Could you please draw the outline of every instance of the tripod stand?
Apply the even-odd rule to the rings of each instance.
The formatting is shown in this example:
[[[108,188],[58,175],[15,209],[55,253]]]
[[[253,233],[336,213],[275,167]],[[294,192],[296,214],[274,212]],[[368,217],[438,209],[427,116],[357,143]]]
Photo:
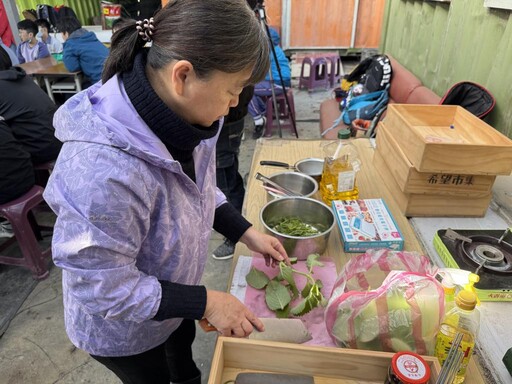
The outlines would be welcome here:
[[[261,26],[266,32],[270,45],[274,61],[275,62],[286,105],[296,137],[299,138],[296,126],[296,122],[293,110],[290,106],[287,90],[283,79],[275,48],[273,43],[268,25],[266,20],[266,16],[263,4],[263,1],[258,1],[253,9],[257,14]],[[269,70],[270,85],[274,110],[276,117],[279,137],[282,138],[282,133],[281,124],[279,118],[279,111],[277,103],[273,74],[272,73],[272,66]]]

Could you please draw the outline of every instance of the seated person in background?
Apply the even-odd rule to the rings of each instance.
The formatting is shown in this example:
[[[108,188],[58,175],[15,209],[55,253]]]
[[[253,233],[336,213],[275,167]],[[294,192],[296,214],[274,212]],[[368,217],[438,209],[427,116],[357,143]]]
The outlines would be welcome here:
[[[85,88],[101,80],[101,76],[104,63],[109,53],[108,48],[98,40],[95,34],[83,28],[78,20],[72,17],[65,17],[57,22],[57,29],[62,32],[64,41],[63,62],[67,69],[72,72],[81,70],[87,78],[83,83],[84,88]]]
[[[283,90],[281,82],[281,78],[285,87],[291,87],[291,69],[288,59],[280,46],[280,37],[277,31],[273,28],[269,28],[272,42],[274,46],[278,64],[281,72],[281,77],[280,77],[273,52],[270,52],[272,78],[274,86],[275,95],[283,94]],[[267,97],[272,95],[272,85],[270,76],[268,73],[265,80],[257,84],[256,83],[254,95],[249,105],[249,112],[254,119],[255,129],[253,133],[253,138],[256,139],[261,137],[266,120],[265,120],[264,116],[266,112],[266,104],[263,97]]]
[[[30,155],[13,135],[9,127],[4,121],[0,121],[0,204],[4,204],[14,200],[30,190],[35,183],[34,171]],[[0,238],[9,238],[14,235],[11,224],[4,218],[0,217]]]
[[[51,28],[49,22],[45,19],[39,19],[35,21],[38,28],[38,32],[36,36],[37,40],[44,43],[47,47],[50,53],[59,53],[63,51],[63,47],[60,41],[54,36],[52,37],[49,32]]]
[[[30,20],[21,20],[17,25],[19,31],[19,35],[22,42],[17,48],[17,56],[20,64],[27,62],[35,61],[35,60],[50,56],[47,46],[43,43],[37,41],[36,36],[38,29],[37,24]]]
[[[44,186],[49,172],[34,172],[33,166],[56,159],[62,145],[55,137],[52,122],[56,107],[45,92],[27,76],[22,68],[13,67],[8,54],[0,48],[0,114],[0,204],[4,204],[21,196],[28,191],[35,183]],[[0,237],[12,237],[12,229],[7,221],[0,219]]]
[[[59,153],[62,143],[54,137],[53,116],[57,108],[45,92],[19,67],[13,67],[10,58],[4,50],[0,50],[0,96],[0,121],[8,126],[12,134],[19,142],[25,151],[29,153],[33,164],[36,165],[55,160]]]

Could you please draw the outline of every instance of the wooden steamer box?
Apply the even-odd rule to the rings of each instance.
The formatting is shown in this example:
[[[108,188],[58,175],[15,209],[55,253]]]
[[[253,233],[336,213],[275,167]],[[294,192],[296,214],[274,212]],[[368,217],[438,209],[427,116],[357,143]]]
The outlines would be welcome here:
[[[409,194],[403,192],[395,180],[391,169],[392,165],[389,165],[382,154],[377,150],[374,154],[373,164],[376,170],[381,176],[386,186],[392,195],[402,213],[406,216],[435,216],[439,217],[446,216],[450,217],[461,216],[468,216],[481,217],[485,215],[492,196],[493,195],[489,193],[479,197],[466,197],[458,195],[436,194],[419,194],[415,193]]]
[[[492,186],[498,173],[509,174],[512,169],[512,141],[461,107],[455,106],[389,105],[390,110],[384,122],[379,123],[377,142],[373,163],[397,202],[401,211],[407,216],[484,216],[492,197]]]
[[[254,340],[219,337],[214,354],[208,384],[221,384],[235,380],[238,373],[245,372],[264,372],[313,376],[316,384],[370,383],[384,383],[393,353],[338,348],[314,347],[292,344]],[[436,357],[424,356],[423,357],[431,369],[430,383],[435,383],[441,368]]]
[[[378,146],[376,150],[386,162],[395,181],[398,185],[400,189],[403,193],[454,195],[470,197],[480,197],[490,194],[495,180],[497,176],[491,175],[476,175],[456,173],[424,172],[417,171],[404,152],[399,146],[386,123],[381,122],[379,126],[376,142]]]
[[[389,104],[386,117],[384,121],[399,146],[418,172],[456,173],[476,175],[509,175],[512,170],[512,141],[508,138],[460,106],[438,105]]]

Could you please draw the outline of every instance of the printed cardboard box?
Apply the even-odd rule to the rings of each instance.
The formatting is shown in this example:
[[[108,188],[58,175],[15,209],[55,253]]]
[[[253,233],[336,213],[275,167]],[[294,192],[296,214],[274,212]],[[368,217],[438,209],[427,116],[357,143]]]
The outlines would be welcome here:
[[[394,250],[402,250],[404,245],[404,240],[400,231],[397,225],[385,203],[382,199],[361,199],[357,200],[345,200],[333,201],[332,204],[341,234],[345,252],[364,252],[368,249],[375,248],[388,248]]]

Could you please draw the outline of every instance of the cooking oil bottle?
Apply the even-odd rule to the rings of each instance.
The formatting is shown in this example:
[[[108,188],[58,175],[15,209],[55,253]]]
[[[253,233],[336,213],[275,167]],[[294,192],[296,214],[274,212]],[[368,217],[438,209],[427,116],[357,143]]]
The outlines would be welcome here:
[[[474,350],[475,343],[479,328],[480,317],[480,313],[475,307],[477,303],[477,297],[475,293],[469,290],[461,290],[457,295],[455,299],[455,306],[447,313],[442,321],[440,329],[437,336],[434,354],[443,365],[446,359],[452,343],[458,333],[462,333],[463,336],[460,347],[464,354],[460,367],[453,382],[455,384],[459,384],[464,382],[467,366]]]
[[[338,132],[339,141],[328,144],[324,148],[324,152],[325,156],[322,177],[320,183],[320,192],[325,203],[330,205],[333,200],[350,200],[358,198],[358,189],[356,183],[356,174],[360,168],[360,159],[356,148],[349,142],[350,134],[350,130],[345,129]]]

